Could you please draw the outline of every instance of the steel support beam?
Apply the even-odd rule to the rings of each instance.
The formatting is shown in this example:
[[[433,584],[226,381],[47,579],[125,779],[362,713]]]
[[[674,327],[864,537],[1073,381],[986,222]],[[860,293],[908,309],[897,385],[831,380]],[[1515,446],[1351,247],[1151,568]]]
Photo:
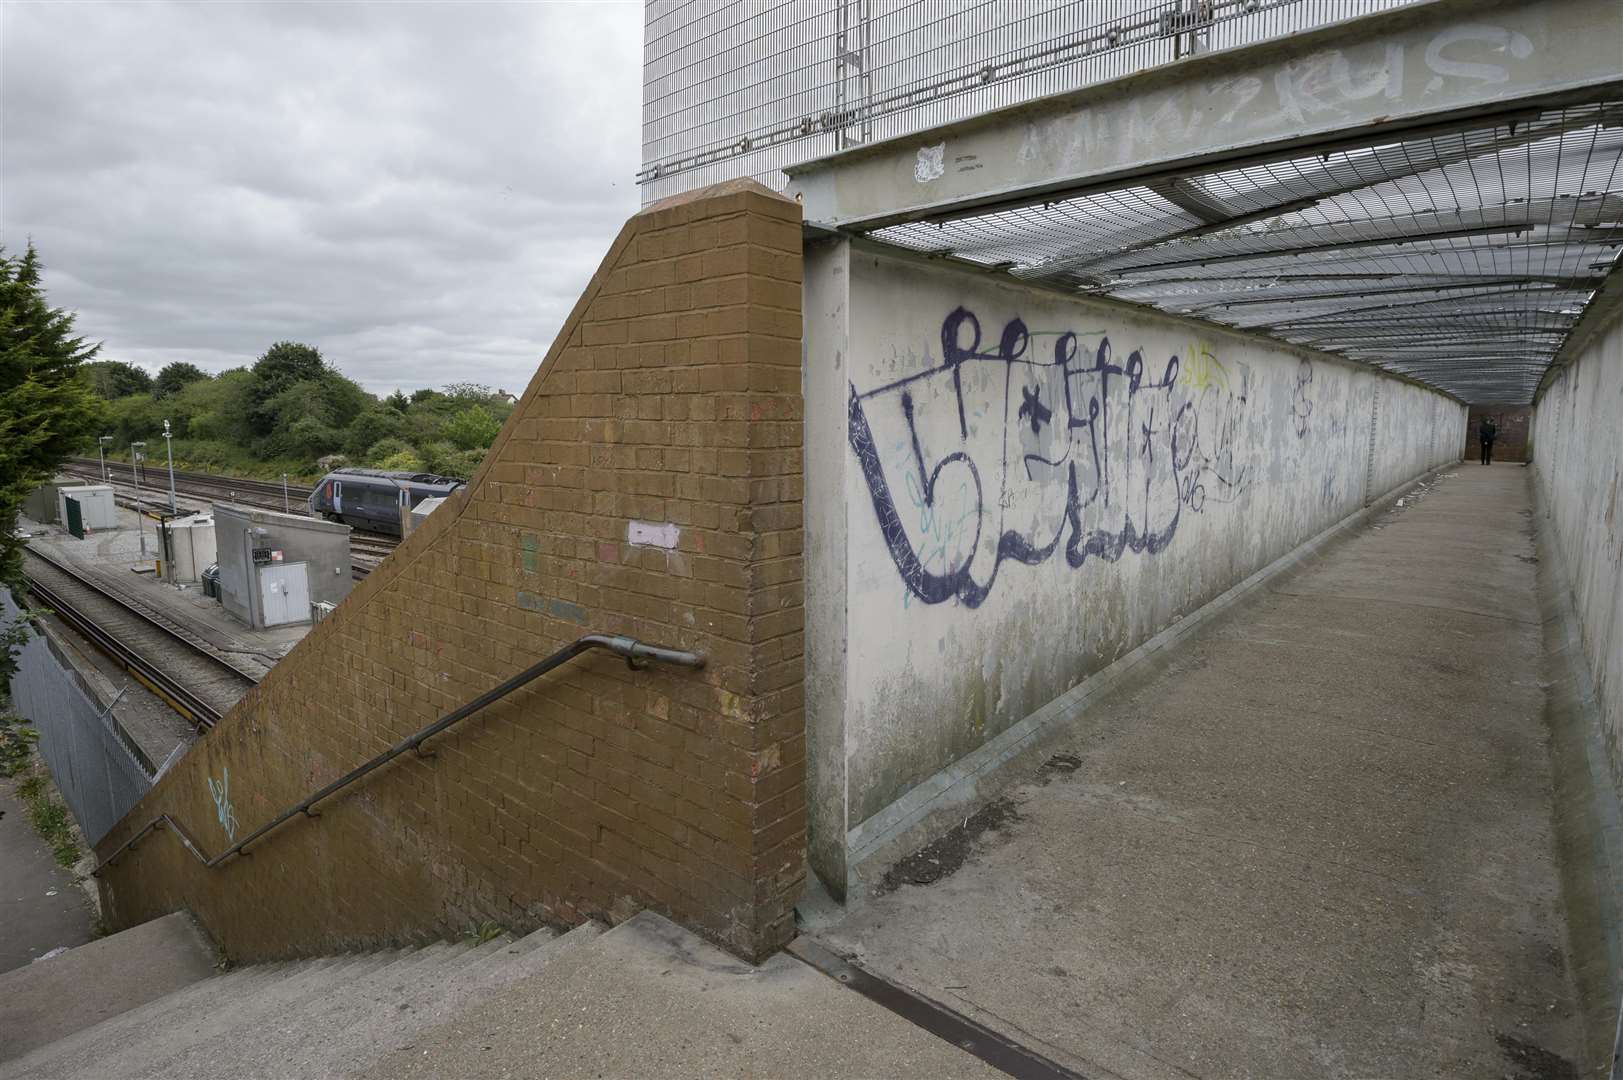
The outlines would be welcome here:
[[[791,194],[802,200],[806,223],[832,229],[861,230],[1138,183],[1167,182],[1193,171],[1355,145],[1530,107],[1563,104],[1623,89],[1617,46],[1623,38],[1623,5],[1614,0],[1433,0],[1242,48],[1205,54],[1151,71],[844,152],[789,169]]]

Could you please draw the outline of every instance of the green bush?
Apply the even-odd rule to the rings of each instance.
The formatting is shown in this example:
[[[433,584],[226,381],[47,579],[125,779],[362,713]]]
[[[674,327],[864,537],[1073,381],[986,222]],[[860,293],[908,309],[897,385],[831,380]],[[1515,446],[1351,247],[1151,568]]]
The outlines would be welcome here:
[[[483,406],[475,405],[458,412],[442,425],[441,432],[444,438],[461,450],[482,450],[489,447],[500,431],[500,424]]]
[[[57,863],[66,868],[72,868],[82,856],[74,830],[74,824],[65,806],[52,794],[47,774],[40,767],[18,785],[16,793],[25,806],[25,814],[32,826],[50,848]]]

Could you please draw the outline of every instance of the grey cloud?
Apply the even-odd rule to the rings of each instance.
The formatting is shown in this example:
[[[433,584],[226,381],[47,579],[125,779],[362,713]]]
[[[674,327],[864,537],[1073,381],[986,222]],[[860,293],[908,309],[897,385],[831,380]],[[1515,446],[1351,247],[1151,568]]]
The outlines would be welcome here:
[[[103,356],[153,367],[181,358],[214,370],[247,363],[277,339],[305,340],[374,392],[468,379],[520,390],[621,223],[637,207],[641,26],[640,4],[184,4],[6,4],[1,49],[0,241],[17,250],[31,236],[46,260],[52,301],[79,311],[81,331],[106,343]]]

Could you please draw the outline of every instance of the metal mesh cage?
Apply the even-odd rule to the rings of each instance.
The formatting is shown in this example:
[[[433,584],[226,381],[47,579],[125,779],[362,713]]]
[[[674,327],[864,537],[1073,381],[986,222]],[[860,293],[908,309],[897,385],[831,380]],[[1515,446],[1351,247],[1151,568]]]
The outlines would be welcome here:
[[[851,146],[907,133],[1153,67],[1196,53],[1231,48],[1414,2],[1410,0],[868,0],[648,0],[645,9],[643,167],[638,175],[645,202],[726,179],[748,175],[777,190],[784,186],[781,169]]]
[[[1618,258],[1623,241],[1623,101],[1604,101],[1477,121],[1455,130],[1262,162],[1012,208],[886,227],[869,235],[888,244],[1004,269],[1017,276],[1087,293],[1106,295],[1241,328],[1261,328],[1295,343],[1321,348],[1419,379],[1473,401],[1527,402],[1565,334]]]

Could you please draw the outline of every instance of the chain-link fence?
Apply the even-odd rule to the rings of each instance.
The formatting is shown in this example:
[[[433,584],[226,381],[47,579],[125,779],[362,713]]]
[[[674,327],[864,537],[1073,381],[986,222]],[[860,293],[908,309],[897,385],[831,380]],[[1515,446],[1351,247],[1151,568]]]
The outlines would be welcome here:
[[[1403,0],[647,0],[645,15],[642,194],[645,202],[735,177],[751,176],[781,191],[783,168],[845,149],[1122,76],[1194,55],[1258,42],[1412,3]]]
[[[35,632],[19,650],[17,672],[10,683],[14,711],[32,722],[39,733],[39,748],[56,784],[90,844],[96,843],[150,788],[157,770],[113,718],[110,706],[101,705],[48,637]],[[0,627],[11,625],[20,615],[8,590],[0,589]]]

